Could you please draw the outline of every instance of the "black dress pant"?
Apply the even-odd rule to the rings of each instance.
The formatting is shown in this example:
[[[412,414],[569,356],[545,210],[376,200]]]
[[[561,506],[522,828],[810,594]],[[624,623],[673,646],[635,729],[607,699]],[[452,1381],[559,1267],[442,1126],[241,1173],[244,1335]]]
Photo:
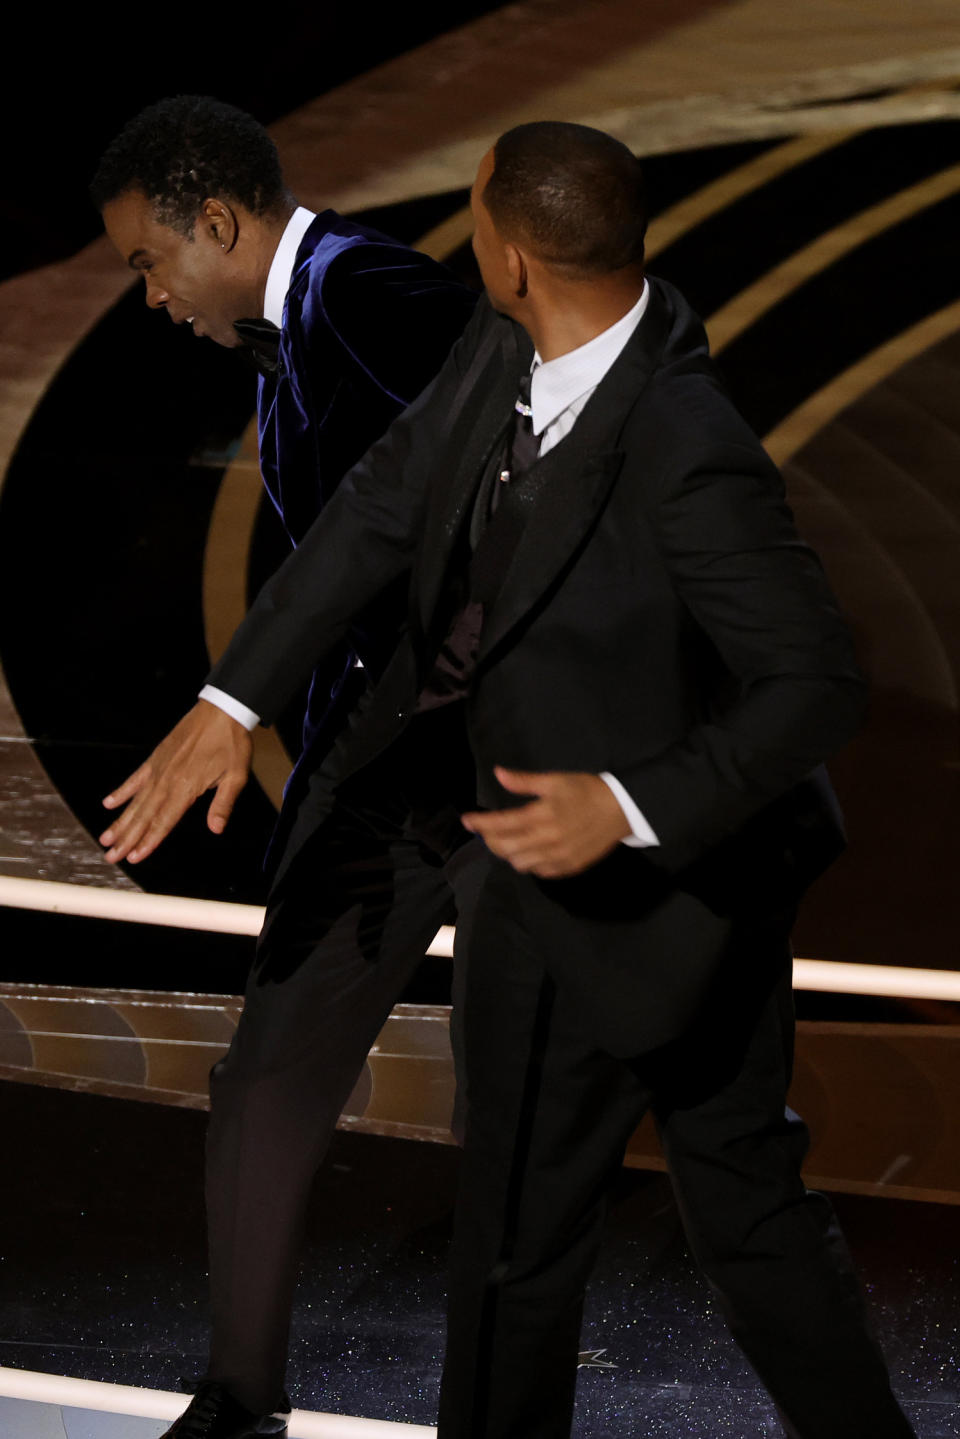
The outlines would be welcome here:
[[[416,719],[409,736],[330,798],[327,816],[285,869],[270,898],[242,1015],[230,1051],[211,1074],[211,1111],[207,1148],[207,1197],[212,1331],[208,1377],[223,1383],[236,1398],[258,1414],[281,1406],[293,1298],[306,1206],[317,1168],[374,1041],[441,923],[457,918],[458,951],[466,937],[485,856],[458,822],[459,807],[430,792],[430,776],[422,768],[443,758],[432,747],[444,737],[438,725]]]
[[[517,903],[516,876],[496,863],[478,904],[467,977],[466,1064],[470,1106],[451,1267],[447,1355],[441,1396],[439,1439],[566,1439],[571,1425],[584,1287],[599,1247],[607,1183],[644,1111],[653,1108],[690,1248],[726,1313],[733,1334],[775,1401],[793,1439],[906,1439],[912,1432],[891,1392],[882,1358],[867,1329],[859,1289],[829,1201],[805,1189],[798,1173],[807,1145],[807,1130],[785,1104],[792,1059],[793,1021],[787,915],[755,916],[740,923],[724,968],[730,986],[719,985],[697,1026],[663,1050],[632,1062],[614,1058],[592,1044],[579,1009],[553,981]]]

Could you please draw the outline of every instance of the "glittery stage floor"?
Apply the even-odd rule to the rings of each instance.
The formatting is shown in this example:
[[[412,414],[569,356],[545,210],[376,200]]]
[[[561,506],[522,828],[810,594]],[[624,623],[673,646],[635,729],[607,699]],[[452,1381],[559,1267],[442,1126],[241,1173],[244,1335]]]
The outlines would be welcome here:
[[[195,1112],[5,1083],[0,1086],[0,1123],[11,1162],[0,1196],[0,1365],[174,1391],[201,1371],[204,1349],[204,1263],[200,1176],[205,1116]],[[341,1133],[317,1185],[294,1328],[289,1387],[296,1408],[422,1424],[432,1423],[440,1369],[444,1259],[457,1164],[456,1152],[444,1147]],[[730,1339],[687,1254],[668,1184],[662,1176],[625,1171],[614,1188],[603,1255],[591,1289],[582,1347],[616,1368],[584,1367],[580,1375],[576,1439],[680,1435],[688,1439],[758,1439],[780,1433],[769,1403]],[[899,1392],[922,1439],[960,1436],[960,1381],[956,1367],[960,1280],[960,1208],[840,1195],[835,1201],[866,1285],[875,1322]],[[158,1421],[42,1411],[41,1404],[14,1411],[12,1401],[0,1401],[0,1432],[18,1439],[151,1439],[163,1429]]]

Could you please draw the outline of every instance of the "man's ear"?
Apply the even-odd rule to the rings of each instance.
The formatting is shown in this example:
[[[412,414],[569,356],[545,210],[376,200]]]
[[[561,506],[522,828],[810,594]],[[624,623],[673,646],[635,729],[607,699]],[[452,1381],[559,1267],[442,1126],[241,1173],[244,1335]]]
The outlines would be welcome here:
[[[213,242],[226,253],[230,253],[236,244],[239,233],[239,223],[234,210],[222,200],[209,198],[203,204],[197,226],[198,233]]]
[[[517,298],[525,298],[527,294],[527,263],[522,251],[515,245],[508,243],[505,248],[507,267],[513,289]]]

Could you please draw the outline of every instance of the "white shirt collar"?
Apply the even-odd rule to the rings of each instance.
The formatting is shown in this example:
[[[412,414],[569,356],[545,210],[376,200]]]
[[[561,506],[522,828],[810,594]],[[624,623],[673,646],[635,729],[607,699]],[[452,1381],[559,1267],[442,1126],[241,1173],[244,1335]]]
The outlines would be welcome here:
[[[314,213],[301,206],[294,211],[280,239],[269,270],[264,297],[264,317],[278,327],[282,325],[284,303],[291,283],[297,252],[304,235],[312,222],[316,217]]]
[[[571,405],[596,387],[616,360],[639,323],[648,305],[650,289],[645,279],[641,294],[634,306],[615,323],[583,345],[550,361],[542,362],[538,354],[534,354],[531,388],[532,426],[535,435],[539,435]]]

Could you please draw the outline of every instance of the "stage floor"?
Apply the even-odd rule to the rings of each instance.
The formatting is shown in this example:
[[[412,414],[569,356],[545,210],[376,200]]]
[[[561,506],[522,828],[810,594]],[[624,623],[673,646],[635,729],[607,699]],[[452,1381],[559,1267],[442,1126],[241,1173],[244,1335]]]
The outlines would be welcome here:
[[[205,1338],[205,1287],[201,1174],[204,1114],[19,1084],[1,1084],[0,1119],[10,1163],[0,1198],[0,1365],[170,1391],[202,1372]],[[452,1148],[340,1133],[317,1185],[294,1324],[289,1387],[295,1408],[418,1424],[433,1423],[442,1352],[444,1264],[458,1156]],[[663,1175],[624,1171],[614,1188],[604,1250],[590,1292],[582,1346],[616,1368],[584,1367],[580,1374],[576,1431],[579,1439],[679,1435],[692,1439],[760,1439],[780,1432],[769,1402],[734,1345],[689,1257],[668,1183]],[[960,1311],[960,1207],[838,1195],[836,1205],[859,1266],[894,1382],[921,1439],[960,1436],[957,1324]],[[153,1439],[163,1422],[64,1410],[62,1417],[38,1404],[15,1410],[1,1401],[0,1432],[23,1439]]]
[[[166,1420],[148,1419],[0,1397],[0,1431],[12,1439],[157,1439],[168,1425]]]

